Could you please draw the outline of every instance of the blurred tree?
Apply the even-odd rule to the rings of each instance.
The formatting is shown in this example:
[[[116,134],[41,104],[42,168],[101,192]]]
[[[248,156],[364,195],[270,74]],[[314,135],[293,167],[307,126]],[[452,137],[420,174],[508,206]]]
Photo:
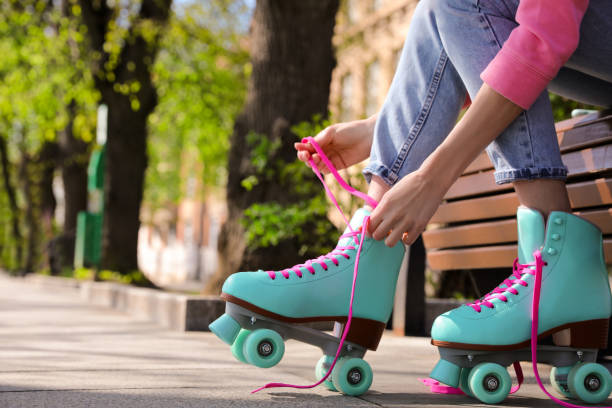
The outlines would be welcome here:
[[[153,79],[159,95],[159,103],[149,119],[149,166],[147,170],[144,201],[150,215],[159,208],[178,203],[185,193],[185,183],[189,177],[196,177],[205,186],[225,186],[226,158],[234,118],[244,101],[248,71],[248,53],[243,45],[246,31],[243,21],[249,10],[242,0],[211,0],[205,5],[200,2],[184,3],[171,16],[168,28],[160,45],[159,54],[153,69]]]
[[[69,58],[72,51],[67,45],[70,39],[77,44],[82,36],[68,18],[62,16],[59,3],[36,0],[11,1],[1,2],[2,18],[0,22],[0,50],[3,54],[0,65],[0,135],[6,142],[2,155],[4,180],[10,212],[12,239],[4,235],[3,251],[0,256],[5,267],[30,272],[42,266],[41,256],[45,239],[50,239],[55,230],[52,220],[55,204],[51,186],[58,158],[58,147],[55,142],[57,133],[69,126],[67,107],[70,101],[78,108],[81,117],[87,116],[87,108],[96,97],[92,94],[90,77],[83,73],[82,66],[73,63]],[[87,120],[81,120],[74,133],[86,139],[91,137]],[[19,191],[12,188],[17,185]]]
[[[244,210],[256,203],[278,203],[284,208],[305,199],[294,186],[295,181],[290,172],[280,170],[296,159],[292,143],[298,139],[291,126],[313,119],[314,115],[326,116],[330,81],[335,61],[331,39],[339,4],[338,0],[259,0],[256,5],[252,22],[250,42],[252,69],[246,105],[236,120],[229,155],[227,197],[229,216],[221,231],[219,242],[219,269],[207,290],[215,291],[229,274],[239,270],[288,267],[300,260],[300,244],[291,238],[281,240],[274,246],[247,247],[242,220]],[[301,183],[310,184],[314,182],[314,177],[306,177]],[[256,157],[264,157],[265,161],[257,163]]]
[[[100,91],[102,102],[108,106],[108,136],[106,146],[106,156],[104,214],[101,267],[125,273],[137,270],[137,241],[140,223],[139,214],[143,195],[144,175],[147,164],[147,118],[157,104],[157,95],[151,76],[152,67],[159,47],[161,35],[170,13],[171,0],[143,0],[136,2],[109,2],[101,0],[79,0],[80,9],[88,34],[93,57],[90,61],[96,87]]]

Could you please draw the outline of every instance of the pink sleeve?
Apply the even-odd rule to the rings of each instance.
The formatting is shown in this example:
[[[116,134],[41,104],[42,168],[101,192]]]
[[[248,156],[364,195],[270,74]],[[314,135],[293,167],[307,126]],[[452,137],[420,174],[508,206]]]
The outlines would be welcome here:
[[[516,13],[516,20],[519,24],[512,32],[502,48],[481,74],[482,80],[499,93],[523,108],[528,109],[578,47],[580,24],[588,5],[588,0],[521,0]]]

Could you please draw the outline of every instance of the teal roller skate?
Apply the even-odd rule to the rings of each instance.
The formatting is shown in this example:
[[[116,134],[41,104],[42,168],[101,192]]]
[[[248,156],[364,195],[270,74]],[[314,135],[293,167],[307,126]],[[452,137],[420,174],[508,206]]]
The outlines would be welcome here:
[[[376,350],[391,313],[397,278],[405,250],[402,242],[390,249],[381,241],[365,236],[370,212],[363,207],[356,212],[334,250],[326,255],[280,271],[268,271],[242,272],[231,275],[223,285],[221,297],[226,301],[226,313],[210,325],[210,330],[232,347],[233,354],[239,360],[260,367],[272,367],[281,360],[284,350],[284,340],[293,339],[319,347],[324,355],[316,366],[315,374],[318,381],[328,388],[350,395],[360,395],[367,391],[372,381],[372,369],[363,359],[367,350]],[[303,325],[312,322],[336,322],[333,335]],[[375,206],[372,199],[340,182],[344,188]]]
[[[539,212],[525,208],[518,208],[518,259],[514,261],[513,274],[499,286],[483,298],[443,314],[435,320],[432,329],[432,344],[438,347],[441,358],[429,376],[451,387],[458,387],[485,403],[496,404],[504,400],[511,390],[511,382],[506,367],[515,363],[519,370],[518,361],[531,361],[539,384],[545,393],[555,401],[567,406],[546,391],[540,381],[536,362],[552,365],[551,382],[559,394],[589,403],[602,403],[612,391],[612,377],[606,368],[595,363],[598,349],[607,347],[608,322],[612,311],[612,303],[608,276],[603,257],[602,234],[596,226],[576,216],[561,212],[551,212],[547,225]],[[552,345],[537,345],[538,341],[552,336]]]

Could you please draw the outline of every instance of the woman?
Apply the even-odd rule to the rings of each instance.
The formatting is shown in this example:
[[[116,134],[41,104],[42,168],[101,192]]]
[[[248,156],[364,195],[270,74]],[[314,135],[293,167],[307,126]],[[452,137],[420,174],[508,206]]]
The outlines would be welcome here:
[[[524,300],[532,295],[533,269],[519,266],[534,261],[534,251],[544,247],[544,277],[539,332],[570,330],[569,345],[580,347],[592,346],[570,337],[578,322],[592,334],[603,335],[612,309],[607,274],[601,255],[601,234],[593,225],[572,215],[565,182],[567,170],[561,160],[547,90],[590,104],[612,107],[612,3],[605,0],[509,0],[421,0],[415,11],[393,81],[380,113],[369,119],[330,126],[314,138],[338,170],[371,158],[364,172],[372,201],[353,216],[348,234],[369,221],[369,236],[364,241],[356,286],[353,315],[360,319],[353,326],[369,338],[353,333],[352,341],[375,349],[389,314],[402,253],[397,242],[412,243],[424,229],[449,188],[485,147],[494,166],[496,183],[512,183],[522,207],[518,212],[519,238],[519,264],[512,276],[489,296],[438,317],[432,329],[432,342],[440,347],[508,350],[529,340],[531,320]],[[346,233],[333,253],[282,271],[232,275],[223,287],[226,300],[295,322],[345,316],[356,247]],[[431,376],[452,386],[457,386],[461,367],[442,359]],[[327,170],[313,143],[296,143],[298,159]],[[455,122],[468,94],[473,103],[459,122]],[[549,236],[555,225],[564,230]],[[503,330],[511,323],[513,330]]]

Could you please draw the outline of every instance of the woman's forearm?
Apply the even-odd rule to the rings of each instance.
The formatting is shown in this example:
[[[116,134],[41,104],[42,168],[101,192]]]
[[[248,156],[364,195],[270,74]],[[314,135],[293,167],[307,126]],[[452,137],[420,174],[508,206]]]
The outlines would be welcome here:
[[[495,91],[485,83],[480,89],[471,106],[463,117],[456,125],[445,140],[424,162],[419,170],[426,178],[443,186],[448,189],[474,159],[521,113],[523,109]]]

